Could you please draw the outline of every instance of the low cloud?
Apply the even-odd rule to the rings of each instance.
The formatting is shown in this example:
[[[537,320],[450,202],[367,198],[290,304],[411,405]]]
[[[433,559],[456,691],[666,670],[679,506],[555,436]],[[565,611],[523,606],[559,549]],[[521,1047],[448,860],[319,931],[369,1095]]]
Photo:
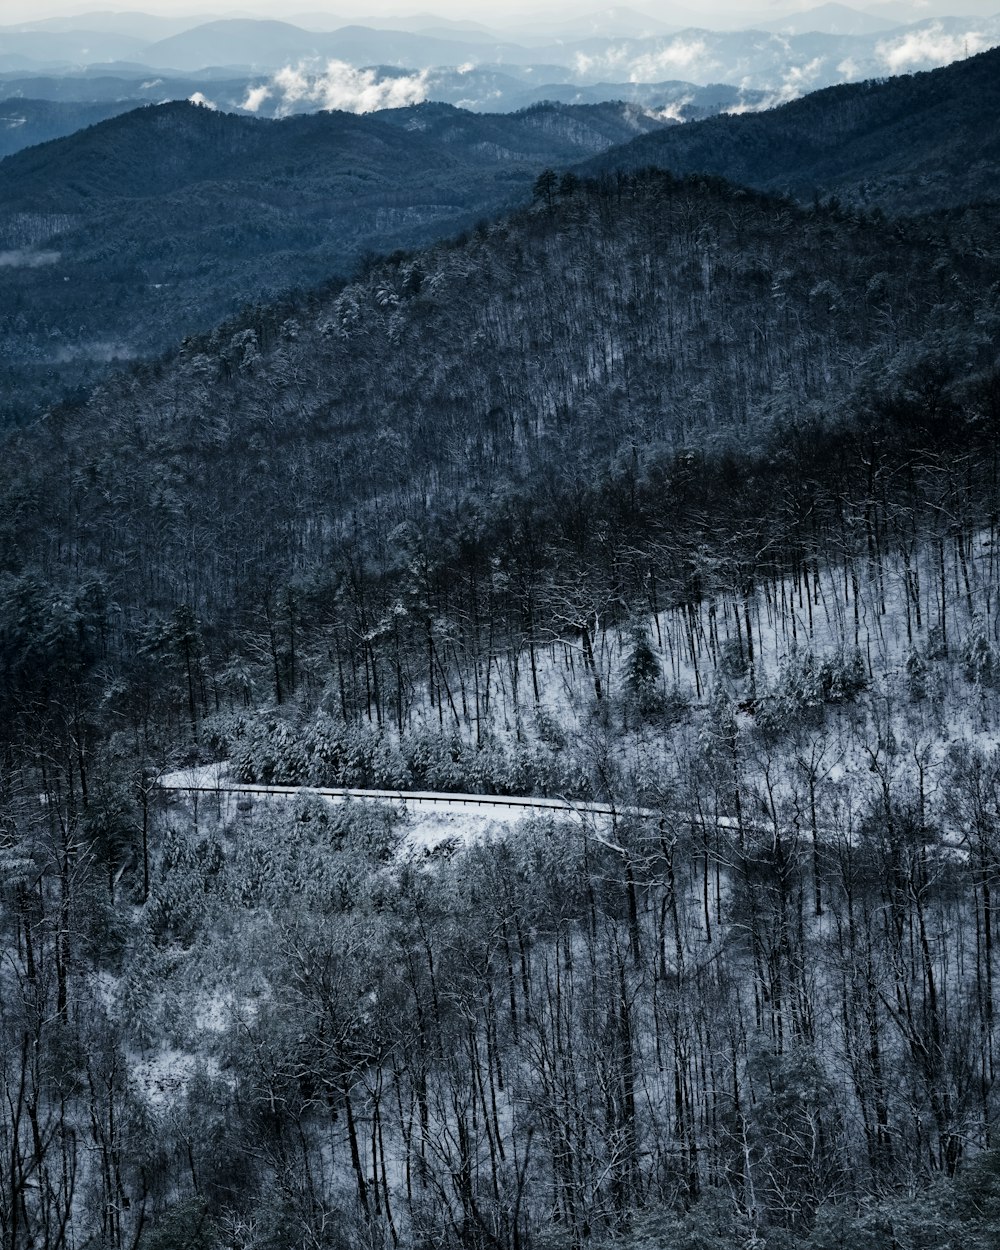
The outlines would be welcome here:
[[[217,109],[216,103],[207,98],[202,92],[197,91],[188,98],[188,102],[198,106],[206,108],[213,111]]]
[[[818,56],[803,66],[790,66],[779,86],[774,87],[763,96],[750,102],[745,100],[723,111],[729,115],[737,115],[760,112],[786,104],[815,89],[816,81],[823,72],[825,61]],[[754,84],[751,80],[746,79],[740,84],[741,90],[751,90]]]
[[[32,251],[21,249],[0,251],[0,268],[37,268],[55,264],[60,260],[60,253],[56,251]]]
[[[784,80],[781,90],[787,99],[795,98],[808,91],[812,90],[824,67],[824,58],[816,57],[805,65],[789,67]]]
[[[248,88],[246,97],[239,107],[243,110],[256,113],[267,99],[271,98],[273,93],[271,87],[266,84]]]
[[[926,68],[945,65],[982,51],[989,46],[989,41],[982,32],[972,30],[956,34],[946,33],[939,23],[924,28],[908,32],[896,38],[883,41],[876,45],[876,56],[891,74],[899,74],[918,67]]]
[[[693,96],[689,95],[678,99],[658,109],[646,107],[643,111],[646,116],[655,120],[665,122],[685,122],[683,110],[693,102]]]
[[[321,71],[307,63],[300,63],[297,67],[287,66],[275,74],[269,85],[252,89],[248,94],[246,107],[255,112],[271,94],[279,98],[278,114],[286,114],[304,103],[325,110],[337,110],[361,114],[388,108],[400,108],[420,103],[427,99],[429,71],[425,70],[409,75],[381,77],[375,69],[358,69],[342,61],[331,59]]]
[[[52,358],[56,363],[67,363],[83,359],[111,363],[115,361],[127,361],[135,358],[135,351],[125,344],[106,341],[97,341],[63,346],[57,349]]]
[[[679,37],[637,57],[631,45],[610,45],[599,55],[591,56],[579,51],[574,58],[574,70],[579,77],[600,77],[637,83],[658,81],[666,77],[682,76],[696,79],[712,73],[717,67],[711,58],[706,42],[701,39],[686,39]]]
[[[685,73],[689,75],[694,71],[701,73],[707,68],[704,63],[708,49],[704,40],[692,40],[676,39],[666,46],[634,60],[630,68],[630,82],[654,81],[666,74]]]

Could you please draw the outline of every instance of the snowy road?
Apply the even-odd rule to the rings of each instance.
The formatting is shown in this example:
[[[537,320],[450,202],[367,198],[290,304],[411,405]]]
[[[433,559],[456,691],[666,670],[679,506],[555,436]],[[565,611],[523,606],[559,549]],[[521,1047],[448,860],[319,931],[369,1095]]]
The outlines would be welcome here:
[[[565,813],[579,818],[592,817],[607,819],[623,816],[651,819],[657,814],[648,809],[631,807],[617,808],[612,805],[557,798],[546,798],[527,796],[500,796],[443,792],[412,792],[397,790],[279,786],[234,783],[227,775],[207,776],[205,767],[168,774],[161,779],[159,787],[164,793],[191,794],[241,799],[294,797],[301,794],[325,798],[334,802],[371,801],[395,803],[423,814],[475,814],[492,821],[513,821],[542,812]]]

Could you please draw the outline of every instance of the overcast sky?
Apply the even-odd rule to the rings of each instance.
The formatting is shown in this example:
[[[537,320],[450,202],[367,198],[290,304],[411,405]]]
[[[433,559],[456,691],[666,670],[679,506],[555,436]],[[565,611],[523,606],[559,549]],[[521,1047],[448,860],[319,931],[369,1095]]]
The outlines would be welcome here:
[[[253,0],[238,4],[216,3],[211,0],[122,0],[117,5],[104,0],[0,0],[0,25],[51,17],[113,9],[190,16],[193,23],[221,16],[267,16],[308,26],[310,12],[320,19],[314,24],[328,28],[337,19],[363,22],[366,15],[379,18],[401,13],[434,13],[445,17],[473,19],[495,27],[514,25],[521,16],[532,22],[551,16],[572,16],[610,7],[591,0],[557,0],[533,5],[527,0],[499,3],[495,0],[430,0],[406,5],[398,0],[364,0],[360,3],[347,0],[326,4],[311,0]],[[628,6],[671,24],[742,25],[756,17],[771,16],[812,8],[823,0],[711,0],[705,5],[695,0],[673,4],[640,2]],[[885,4],[855,0],[853,7],[885,12],[895,20],[914,20],[938,14],[987,15],[1000,11],[1000,0],[888,0]]]

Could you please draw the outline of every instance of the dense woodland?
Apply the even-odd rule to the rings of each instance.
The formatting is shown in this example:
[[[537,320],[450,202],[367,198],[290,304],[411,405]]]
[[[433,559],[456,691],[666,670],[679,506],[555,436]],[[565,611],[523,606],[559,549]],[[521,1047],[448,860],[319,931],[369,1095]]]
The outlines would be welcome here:
[[[7,436],[0,471],[0,842],[4,959],[0,968],[0,1237],[5,1248],[376,1247],[943,1250],[995,1246],[1000,1222],[996,904],[1000,858],[1000,633],[997,626],[1000,379],[996,207],[988,202],[915,220],[801,204],[709,179],[649,170],[588,180],[547,170],[529,207],[428,249],[369,262],[356,281],[256,309]],[[424,838],[418,817],[390,807],[298,797],[237,803],[220,793],[171,802],[156,784],[170,769],[216,762],[238,780],[566,796],[578,813]],[[588,798],[614,805],[613,819],[579,812]]]
[[[92,386],[114,364],[156,355],[192,333],[208,330],[247,304],[352,274],[370,252],[432,241],[529,198],[532,181],[545,166],[570,164],[665,123],[649,112],[621,104],[544,105],[507,115],[480,115],[433,103],[367,115],[327,112],[273,119],[239,116],[177,101],[133,110],[59,140],[25,149],[0,162],[0,253],[5,286],[0,363],[0,424],[8,425],[58,400],[72,387]]]

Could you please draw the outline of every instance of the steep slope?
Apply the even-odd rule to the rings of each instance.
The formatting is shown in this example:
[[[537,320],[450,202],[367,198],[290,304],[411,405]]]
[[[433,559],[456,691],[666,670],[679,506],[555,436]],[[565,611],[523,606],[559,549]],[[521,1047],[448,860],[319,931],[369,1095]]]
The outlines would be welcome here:
[[[145,355],[233,313],[241,304],[353,271],[364,255],[429,242],[525,200],[540,170],[582,162],[584,173],[661,164],[677,171],[718,172],[737,182],[791,192],[807,201],[829,194],[891,212],[938,208],[994,195],[1000,149],[1000,50],[931,73],[827,90],[769,112],[674,126],[637,105],[541,106],[512,115],[477,115],[431,103],[368,116],[331,113],[266,121],[177,104],[133,112],[49,145],[27,150],[0,163],[0,249],[10,254],[6,275],[11,295],[3,322],[6,420],[21,417],[75,385],[100,377],[108,359]]]
[[[548,164],[564,165],[663,122],[625,106],[542,107],[517,115],[475,116],[444,106],[422,106],[388,115],[313,114],[272,121],[227,115],[179,103],[134,111],[55,142],[20,152],[0,164],[0,248],[23,260],[7,266],[11,299],[4,313],[6,403],[23,407],[58,396],[60,385],[90,377],[107,357],[144,354],[211,325],[243,304],[352,271],[366,251],[411,246],[447,234],[527,197],[533,178]]]
[[[711,172],[743,184],[790,193],[804,199],[831,193],[887,211],[920,211],[996,195],[1000,151],[1000,49],[993,50],[929,73],[829,88],[764,113],[713,118],[644,139],[591,162],[587,171],[655,165],[678,173]]]
[[[378,267],[358,286],[237,321],[166,363],[103,387],[88,406],[56,416],[12,442],[7,457],[5,567],[34,563],[46,576],[61,577],[57,552],[73,549],[76,568],[91,570],[127,622],[189,602],[223,640],[253,614],[263,586],[351,567],[372,576],[393,562],[404,522],[448,545],[450,527],[470,525],[481,553],[515,522],[520,496],[550,546],[597,543],[635,504],[646,517],[628,542],[644,542],[666,524],[676,501],[659,487],[658,459],[684,453],[736,456],[760,447],[764,467],[790,436],[799,456],[825,465],[831,434],[844,421],[888,425],[887,439],[972,438],[958,397],[995,363],[998,318],[991,291],[998,275],[996,251],[966,256],[942,234],[911,235],[719,186],[655,176],[581,189],[456,245]],[[783,505],[780,492],[756,501],[761,515]],[[752,489],[732,466],[734,497]],[[641,578],[642,561],[614,576]],[[759,487],[773,470],[757,467]]]

